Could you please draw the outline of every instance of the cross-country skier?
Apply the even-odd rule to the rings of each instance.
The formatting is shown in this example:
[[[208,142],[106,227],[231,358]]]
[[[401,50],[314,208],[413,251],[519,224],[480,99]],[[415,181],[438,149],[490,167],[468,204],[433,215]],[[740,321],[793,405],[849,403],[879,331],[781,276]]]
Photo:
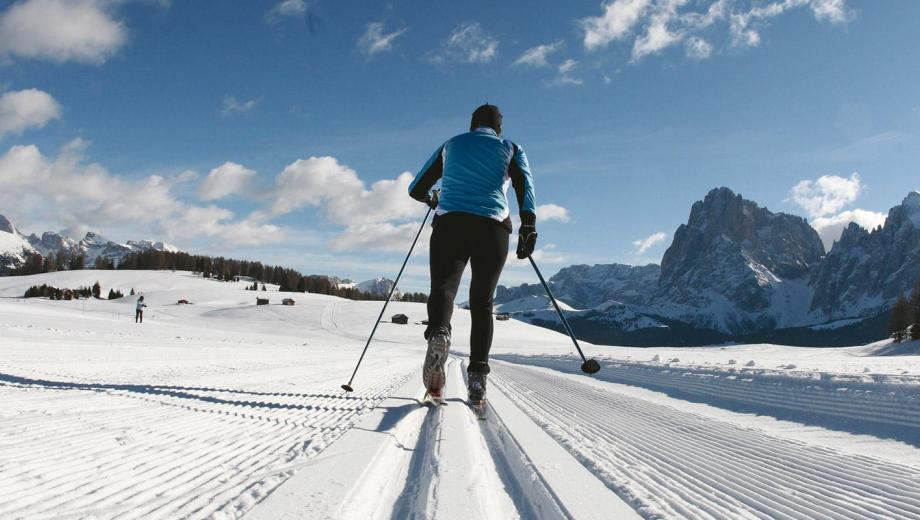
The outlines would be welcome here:
[[[143,323],[143,308],[148,307],[144,302],[144,296],[140,296],[137,301],[136,308],[136,312],[135,319],[136,323]]]
[[[428,326],[425,332],[428,348],[423,371],[424,384],[432,398],[441,399],[445,383],[445,363],[449,350],[453,307],[462,274],[469,261],[472,269],[469,299],[469,309],[472,321],[468,373],[468,389],[470,402],[481,405],[485,401],[486,376],[489,372],[488,358],[493,336],[493,295],[508,253],[509,236],[512,231],[507,193],[509,183],[514,187],[521,222],[516,253],[519,259],[526,258],[534,251],[537,236],[533,179],[525,153],[520,146],[502,137],[502,115],[497,106],[485,104],[473,111],[469,132],[455,136],[440,146],[417,174],[409,189],[410,197],[426,203],[435,210],[430,247],[430,266],[431,288],[428,303]],[[433,190],[440,179],[440,191]]]

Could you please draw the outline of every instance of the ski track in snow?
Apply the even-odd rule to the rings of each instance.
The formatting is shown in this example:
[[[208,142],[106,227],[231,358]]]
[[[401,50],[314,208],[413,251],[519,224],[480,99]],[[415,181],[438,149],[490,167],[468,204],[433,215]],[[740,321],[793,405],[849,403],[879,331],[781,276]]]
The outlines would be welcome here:
[[[584,384],[566,375],[504,363],[495,363],[490,381],[521,407],[524,411],[647,518],[715,519],[720,518],[851,519],[897,519],[920,518],[920,475],[913,469],[864,457],[846,455],[827,449],[776,438],[760,432]]]
[[[406,377],[379,379],[355,396],[261,392],[161,386],[136,386],[120,390],[118,385],[79,384],[0,376],[0,417],[4,417],[0,447],[0,485],[5,498],[0,501],[0,518],[70,517],[161,518],[236,516],[235,508],[247,509],[299,466],[345,432],[354,416],[373,407]]]

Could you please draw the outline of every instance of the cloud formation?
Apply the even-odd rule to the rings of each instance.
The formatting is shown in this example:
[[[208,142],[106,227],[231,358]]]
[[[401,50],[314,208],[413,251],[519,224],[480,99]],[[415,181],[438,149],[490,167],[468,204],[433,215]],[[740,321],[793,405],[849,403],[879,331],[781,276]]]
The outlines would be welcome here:
[[[793,187],[790,192],[790,200],[798,205],[808,213],[811,218],[823,217],[837,213],[846,206],[856,201],[859,197],[863,190],[862,180],[858,173],[854,172],[849,178],[832,175],[824,175],[815,180],[802,180]]]
[[[197,192],[201,200],[207,201],[220,199],[232,195],[245,193],[247,189],[251,187],[256,176],[256,172],[236,163],[230,162],[225,163],[211,170],[199,186]]]
[[[220,116],[227,117],[237,114],[241,114],[249,112],[256,107],[259,102],[259,99],[244,100],[242,101],[233,96],[225,96],[222,102],[222,106],[220,112]]]
[[[547,222],[552,221],[565,222],[570,222],[571,218],[568,209],[559,205],[550,203],[537,206],[536,209],[536,213],[538,222]]]
[[[690,59],[705,59],[713,53],[712,43],[705,36],[721,27],[727,28],[730,42],[733,47],[752,47],[760,44],[762,30],[767,27],[770,21],[794,9],[808,8],[817,21],[843,25],[855,17],[846,5],[846,0],[706,0],[698,3],[685,0],[607,0],[601,5],[602,14],[580,20],[584,46],[587,51],[598,50],[618,41],[632,41],[631,62],[638,62],[647,56],[660,53],[682,42]]]
[[[663,242],[667,239],[667,234],[663,232],[657,232],[642,239],[633,241],[634,248],[633,253],[639,255],[643,254],[656,245]]]
[[[102,0],[26,0],[14,3],[4,12],[0,14],[0,56],[12,56],[22,58],[46,60],[58,63],[70,61],[99,65],[103,63],[123,45],[128,37],[123,23],[115,19],[112,13],[118,2]]]
[[[381,22],[374,22],[368,24],[365,32],[358,41],[357,44],[359,51],[369,58],[380,53],[392,50],[394,40],[404,34],[408,29],[404,28],[388,33],[384,33],[384,24]]]
[[[806,211],[811,219],[810,224],[818,233],[827,250],[839,239],[844,229],[853,221],[865,229],[872,229],[885,223],[887,214],[861,209],[844,210],[844,208],[855,203],[865,189],[859,174],[855,172],[849,178],[832,175],[824,175],[815,180],[802,180],[791,189],[788,201],[793,202]]]
[[[79,237],[89,230],[137,236],[138,232],[149,233],[166,240],[202,238],[226,244],[255,245],[283,240],[286,234],[282,228],[251,218],[235,220],[232,211],[212,205],[198,205],[180,200],[173,191],[173,182],[158,174],[136,179],[130,179],[110,173],[100,165],[87,162],[83,155],[88,143],[78,139],[68,144],[55,156],[46,156],[35,145],[19,145],[9,148],[0,158],[0,207],[13,209],[14,219],[21,219],[40,229],[52,229],[64,226],[70,235]]]
[[[516,66],[545,67],[549,65],[547,57],[562,48],[563,43],[560,39],[551,43],[539,45],[528,49],[515,60],[512,65]]]
[[[478,22],[461,24],[454,29],[442,45],[441,51],[431,56],[431,62],[436,63],[452,62],[471,63],[488,63],[496,58],[499,44],[499,40],[485,33]]]
[[[7,133],[19,134],[30,128],[42,128],[50,121],[60,116],[60,106],[52,96],[43,91],[35,89],[6,92],[0,95],[0,139]]]

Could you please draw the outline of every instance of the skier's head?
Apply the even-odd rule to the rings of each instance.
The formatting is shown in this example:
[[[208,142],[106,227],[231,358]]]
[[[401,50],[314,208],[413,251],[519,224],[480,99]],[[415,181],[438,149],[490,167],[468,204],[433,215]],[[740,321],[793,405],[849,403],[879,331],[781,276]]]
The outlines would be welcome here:
[[[470,127],[471,131],[481,127],[488,127],[493,129],[497,134],[501,134],[502,130],[502,121],[503,117],[501,112],[497,106],[486,103],[475,110],[472,115]]]

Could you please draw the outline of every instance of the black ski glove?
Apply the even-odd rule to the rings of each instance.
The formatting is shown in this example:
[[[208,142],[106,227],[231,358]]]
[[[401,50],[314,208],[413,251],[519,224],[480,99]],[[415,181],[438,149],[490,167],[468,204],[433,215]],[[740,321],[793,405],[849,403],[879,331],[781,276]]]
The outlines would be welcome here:
[[[538,234],[534,225],[521,225],[519,229],[518,243],[517,247],[516,254],[519,259],[524,259],[530,256],[534,251]]]
[[[434,190],[430,193],[426,199],[425,203],[433,210],[437,208],[439,200],[440,190]]]

